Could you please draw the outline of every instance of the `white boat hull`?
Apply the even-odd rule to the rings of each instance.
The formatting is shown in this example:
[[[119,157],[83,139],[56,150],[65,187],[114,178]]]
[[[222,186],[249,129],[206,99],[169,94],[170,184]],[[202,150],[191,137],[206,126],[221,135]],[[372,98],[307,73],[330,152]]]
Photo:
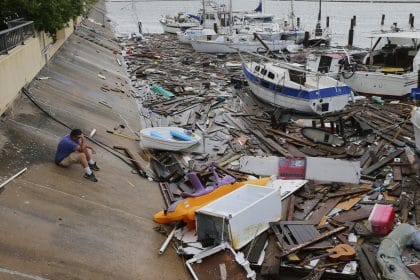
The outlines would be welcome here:
[[[355,92],[362,94],[366,94],[371,95],[400,97],[404,96],[410,93],[412,88],[417,87],[417,74],[411,73],[404,74],[400,75],[392,74],[386,74],[379,72],[369,72],[357,71],[351,77],[346,79],[345,77],[341,76],[341,80],[351,87]],[[345,75],[351,75],[350,73]]]
[[[210,41],[199,40],[195,40],[190,42],[195,51],[199,52],[210,53],[237,53],[238,51],[251,52],[266,51],[262,44],[258,41],[248,41],[235,43]],[[270,49],[272,51],[279,51],[285,49],[289,45],[295,43],[292,41],[264,41]]]
[[[194,23],[167,23],[166,21],[162,20],[160,20],[160,22],[164,32],[167,33],[176,34],[179,32],[185,31],[187,29],[198,26],[198,24]]]
[[[250,81],[249,86],[251,90],[256,97],[264,102],[276,107],[280,107],[288,109],[292,109],[301,112],[313,114],[321,114],[319,115],[335,112],[342,111],[347,104],[349,99],[348,95],[343,95],[332,97],[320,99],[302,100],[304,99],[295,98],[282,95],[261,87],[251,82]],[[330,108],[328,112],[321,112],[320,107],[322,103],[330,103]]]
[[[341,111],[348,104],[350,91],[349,87],[345,85],[330,86],[317,90],[310,90],[311,94],[308,94],[309,91],[298,87],[292,87],[284,85],[278,91],[278,84],[272,83],[255,76],[248,67],[244,65],[244,73],[251,91],[256,97],[264,102],[276,107],[280,107],[284,108],[312,114],[323,115]]]

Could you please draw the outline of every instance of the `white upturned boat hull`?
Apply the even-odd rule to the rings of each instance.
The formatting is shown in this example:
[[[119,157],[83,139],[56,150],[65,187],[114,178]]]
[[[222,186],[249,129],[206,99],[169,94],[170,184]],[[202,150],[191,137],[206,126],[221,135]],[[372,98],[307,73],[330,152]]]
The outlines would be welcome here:
[[[265,51],[264,46],[258,41],[231,42],[203,41],[205,40],[196,40],[190,42],[195,51],[199,52],[210,53],[235,53],[239,51],[250,52],[261,52]],[[292,41],[282,41],[264,41],[271,51],[279,51],[285,49],[289,45],[295,43]]]
[[[389,97],[402,97],[410,93],[412,88],[416,87],[417,83],[417,73],[409,73],[400,75],[394,74],[385,74],[378,72],[372,72],[356,71],[350,78],[346,78],[341,75],[341,80],[351,87],[355,92],[362,94],[371,95],[375,95]]]
[[[140,144],[141,148],[146,149],[154,149],[172,151],[180,151],[185,150],[190,148],[196,144],[201,140],[200,136],[194,134],[191,136],[194,140],[190,141],[177,140],[172,137],[169,130],[176,130],[180,132],[184,133],[184,129],[176,127],[149,127],[151,128],[142,129],[140,132]],[[150,135],[152,131],[156,131],[165,136],[164,139],[156,137]]]

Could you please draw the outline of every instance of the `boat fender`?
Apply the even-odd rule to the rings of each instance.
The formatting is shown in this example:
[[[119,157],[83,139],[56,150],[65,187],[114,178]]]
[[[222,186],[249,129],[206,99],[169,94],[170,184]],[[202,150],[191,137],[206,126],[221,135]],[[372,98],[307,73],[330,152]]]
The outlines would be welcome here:
[[[176,130],[172,129],[171,128],[170,133],[174,138],[184,141],[193,141],[194,139],[193,137],[183,132]]]
[[[156,130],[150,132],[150,134],[151,137],[162,139],[167,139],[167,137],[158,131],[154,131]]]

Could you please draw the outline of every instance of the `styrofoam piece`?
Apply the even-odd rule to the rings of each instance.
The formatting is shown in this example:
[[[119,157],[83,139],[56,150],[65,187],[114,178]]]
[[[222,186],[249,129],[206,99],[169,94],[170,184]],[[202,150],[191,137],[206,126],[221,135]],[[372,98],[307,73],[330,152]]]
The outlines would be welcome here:
[[[306,172],[305,179],[312,180],[334,182],[357,184],[359,183],[361,175],[360,161],[349,161],[329,158],[315,157],[306,157]]]
[[[281,198],[282,200],[286,198],[292,194],[303,186],[309,181],[305,180],[289,180],[275,179],[277,180],[270,181],[267,185],[267,187],[280,188],[281,194]]]
[[[280,188],[265,187],[253,185],[244,185],[236,190],[218,199],[196,211],[196,219],[198,240],[205,240],[210,237],[214,239],[216,243],[222,242],[228,240],[231,242],[234,249],[240,249],[261,233],[268,229],[270,222],[280,221],[282,212],[281,201],[282,200]]]
[[[244,156],[239,159],[240,171],[253,174],[262,176],[266,176],[277,175],[278,173],[279,162],[280,158],[275,156],[264,157],[260,156]]]

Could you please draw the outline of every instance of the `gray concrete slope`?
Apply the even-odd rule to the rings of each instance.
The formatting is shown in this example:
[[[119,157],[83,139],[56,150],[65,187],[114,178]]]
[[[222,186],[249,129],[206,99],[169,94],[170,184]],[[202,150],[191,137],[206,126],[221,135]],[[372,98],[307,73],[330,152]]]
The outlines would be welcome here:
[[[79,165],[64,169],[55,165],[53,159],[57,142],[69,130],[45,115],[25,97],[21,97],[0,121],[0,183],[26,166],[28,171],[7,185],[0,194],[0,279],[79,279],[190,279],[181,260],[171,247],[165,255],[158,257],[157,252],[165,237],[153,230],[152,214],[164,207],[160,192],[156,183],[140,178],[127,164],[99,147],[96,157],[101,170],[96,173],[99,183],[94,183],[82,178],[83,170]],[[28,87],[35,100],[52,115],[72,127],[80,127],[86,132],[97,129],[95,138],[111,146],[118,145],[124,146],[137,153],[138,149],[137,142],[106,133],[106,129],[112,129],[119,124],[127,126],[121,133],[136,137],[132,132],[139,128],[136,103],[127,93],[129,89],[124,69],[116,61],[117,53],[73,34],[50,63],[38,76],[49,78],[33,81]],[[109,91],[105,92],[99,88],[104,85],[124,89],[126,93]],[[109,34],[93,36],[98,41],[108,37],[107,46],[111,44]],[[99,101],[104,101],[113,108],[101,105]],[[99,78],[97,73],[102,73],[106,80]]]

